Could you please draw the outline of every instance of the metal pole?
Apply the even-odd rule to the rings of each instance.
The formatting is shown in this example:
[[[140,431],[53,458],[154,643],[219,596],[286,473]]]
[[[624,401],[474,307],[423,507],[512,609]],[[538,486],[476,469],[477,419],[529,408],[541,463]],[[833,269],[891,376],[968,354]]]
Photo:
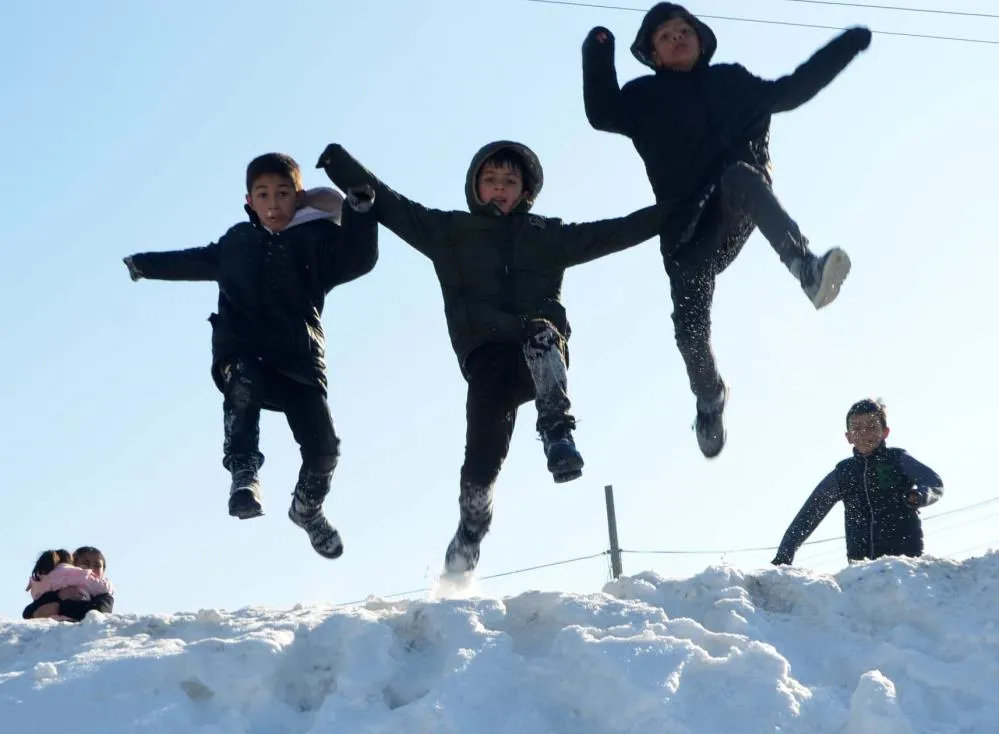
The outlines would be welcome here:
[[[606,506],[610,546],[610,550],[612,573],[615,579],[619,578],[623,573],[621,555],[621,549],[619,545],[616,518],[612,485],[605,485],[605,492]]]

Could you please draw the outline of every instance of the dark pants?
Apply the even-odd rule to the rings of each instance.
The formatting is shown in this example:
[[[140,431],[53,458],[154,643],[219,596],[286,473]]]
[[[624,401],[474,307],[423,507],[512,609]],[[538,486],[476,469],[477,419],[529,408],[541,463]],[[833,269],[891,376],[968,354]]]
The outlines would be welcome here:
[[[697,398],[710,399],[720,394],[723,385],[711,347],[711,311],[716,277],[734,262],[754,229],[758,227],[786,267],[791,268],[796,261],[808,255],[807,242],[774,194],[766,177],[759,171],[743,162],[725,169],[718,183],[705,193],[703,203],[687,226],[687,231],[664,249],[664,262],[670,283],[676,343],[685,364],[691,390]]]
[[[329,479],[338,461],[340,444],[325,396],[319,388],[301,383],[283,374],[267,368],[255,359],[235,358],[222,367],[224,391],[223,411],[225,428],[223,466],[233,472],[250,469],[255,473],[265,460],[259,448],[259,425],[261,408],[266,404],[284,413],[294,438],[300,449],[302,468],[300,479],[309,476],[325,477],[325,488],[321,480],[309,493],[325,496],[329,489]]]
[[[574,427],[574,419],[568,412],[571,406],[567,391],[567,354],[565,340],[548,322],[538,321],[529,325],[525,343],[490,343],[477,348],[466,361],[468,387],[466,407],[466,440],[464,462],[461,468],[459,504],[462,524],[469,539],[478,542],[487,533],[491,523],[493,486],[507,456],[520,406],[534,399],[538,414],[536,428],[540,434],[565,426]]]

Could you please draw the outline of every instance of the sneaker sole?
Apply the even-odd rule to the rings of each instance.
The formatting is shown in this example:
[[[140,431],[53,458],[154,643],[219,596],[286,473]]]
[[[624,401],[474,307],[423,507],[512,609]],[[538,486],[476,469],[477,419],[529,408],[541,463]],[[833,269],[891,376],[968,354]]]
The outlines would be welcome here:
[[[836,248],[831,251],[826,262],[819,287],[813,300],[813,304],[817,310],[826,306],[837,297],[842,284],[851,270],[851,260],[845,251]]]
[[[548,470],[553,476],[555,483],[564,483],[581,477],[584,464],[582,460],[573,458],[567,458],[561,461],[548,463]]]

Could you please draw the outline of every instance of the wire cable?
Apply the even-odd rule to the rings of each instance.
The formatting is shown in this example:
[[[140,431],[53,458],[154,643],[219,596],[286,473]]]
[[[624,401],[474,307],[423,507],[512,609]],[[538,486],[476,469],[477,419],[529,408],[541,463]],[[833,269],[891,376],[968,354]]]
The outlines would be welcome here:
[[[922,8],[917,8],[902,6],[885,5],[845,2],[841,2],[833,0],[784,0],[788,2],[819,5],[881,10],[901,12],[919,13],[936,15],[995,19],[999,19],[999,14]]]
[[[840,26],[783,21],[731,16],[709,15],[703,14],[700,18],[738,22],[841,31],[846,29]],[[872,30],[872,34],[891,36],[943,41],[990,45],[999,45],[999,40],[969,38],[905,32],[877,30]],[[571,0],[522,0],[526,2],[553,5],[597,9],[604,9],[646,13],[645,9],[605,4],[595,4],[575,2]]]

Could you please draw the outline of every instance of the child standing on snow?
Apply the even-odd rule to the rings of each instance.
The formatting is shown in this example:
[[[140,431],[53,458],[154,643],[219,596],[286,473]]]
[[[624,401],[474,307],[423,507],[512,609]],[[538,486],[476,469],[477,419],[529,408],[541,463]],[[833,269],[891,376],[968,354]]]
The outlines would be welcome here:
[[[78,601],[88,601],[100,595],[113,595],[114,591],[110,581],[102,575],[96,575],[91,570],[73,565],[73,555],[63,549],[43,551],[36,562],[26,589],[37,604],[45,595],[55,593],[56,597],[54,601],[59,599],[59,592],[63,592],[70,599]],[[79,621],[68,615],[63,614],[61,607],[53,617],[65,621]]]
[[[483,147],[474,155],[466,175],[465,191],[469,212],[429,209],[395,192],[358,163],[341,145],[330,144],[317,163],[338,186],[371,185],[377,194],[375,210],[381,223],[432,261],[440,283],[450,339],[468,388],[466,408],[467,426],[464,462],[460,474],[460,523],[444,557],[448,573],[472,571],[478,563],[481,543],[488,531],[493,517],[493,487],[508,451],[519,406],[534,399],[538,415],[536,425],[554,481],[560,483],[581,477],[583,462],[571,436],[576,422],[571,414],[567,386],[569,322],[559,298],[565,269],[638,244],[654,237],[660,226],[658,208],[651,206],[621,218],[574,225],[529,213],[543,185],[543,170],[536,154],[520,143],[499,140]]]
[[[219,284],[218,314],[212,314],[212,377],[224,397],[224,465],[232,475],[229,499],[229,515],[246,520],[263,514],[258,472],[264,460],[259,448],[259,422],[261,408],[284,412],[301,453],[302,463],[288,517],[307,532],[312,548],[324,558],[338,558],[344,550],[340,534],[327,520],[322,509],[339,456],[339,442],[328,406],[324,332],[321,321],[325,300],[333,288],[361,277],[373,269],[377,260],[377,223],[371,213],[373,192],[361,189],[350,190],[340,218],[331,204],[338,204],[341,197],[328,189],[307,199],[298,164],[286,154],[268,153],[251,160],[246,172],[246,210],[250,221],[236,224],[215,243],[187,250],[136,254],[124,259],[132,279],[215,281]]]
[[[583,44],[584,109],[592,128],[628,136],[643,160],[657,201],[663,206],[666,224],[659,239],[671,290],[675,336],[696,402],[695,431],[703,456],[713,458],[723,450],[726,438],[723,416],[729,390],[718,371],[710,344],[710,315],[716,277],[731,264],[757,226],[817,309],[833,301],[850,269],[849,257],[837,247],[819,257],[810,252],[807,240],[772,192],[768,143],[771,114],[797,109],[830,83],[857,54],[868,47],[872,34],[865,28],[851,28],[823,48],[791,74],[772,82],[760,79],[738,64],[709,64],[718,44],[712,30],[680,5],[659,2],[646,14],[631,49],[634,56],[655,72],[619,87],[614,61],[614,36],[604,27],[593,28]]]
[[[855,403],[846,414],[847,440],[854,448],[852,457],[841,462],[817,486],[789,526],[772,563],[776,565],[790,565],[798,548],[807,540],[837,502],[843,501],[847,557],[851,561],[891,556],[920,557],[923,552],[923,536],[919,509],[935,503],[943,494],[942,480],[933,470],[919,462],[900,448],[886,448],[885,440],[889,434],[885,407],[881,402],[867,399]]]

